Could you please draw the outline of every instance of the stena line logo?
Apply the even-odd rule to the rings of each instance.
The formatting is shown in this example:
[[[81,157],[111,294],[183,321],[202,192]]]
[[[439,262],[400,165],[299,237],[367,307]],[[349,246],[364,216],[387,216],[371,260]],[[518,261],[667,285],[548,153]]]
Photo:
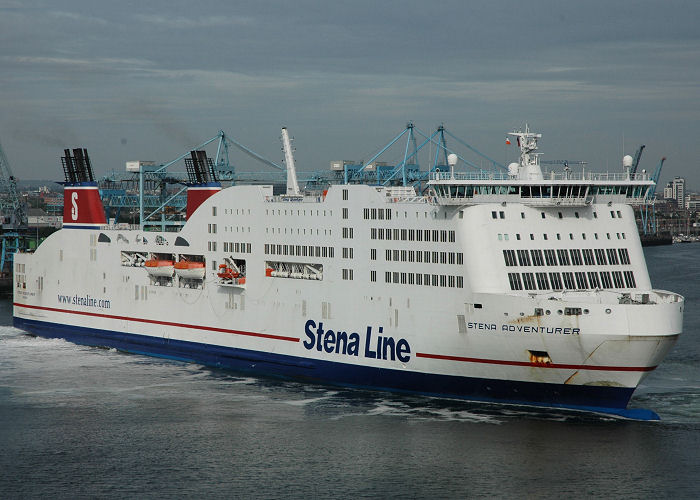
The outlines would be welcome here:
[[[75,221],[78,219],[78,204],[77,206],[78,195],[77,191],[73,191],[71,194],[71,204],[72,202],[71,214],[72,220]]]
[[[320,352],[332,353],[358,357],[362,354],[366,358],[388,360],[397,360],[406,363],[410,360],[411,349],[408,341],[402,338],[397,340],[390,336],[383,336],[383,327],[378,327],[375,339],[373,335],[373,330],[371,326],[367,326],[364,341],[359,333],[336,330],[325,328],[322,322],[317,323],[310,319],[305,323],[305,332],[307,339],[302,343],[307,350],[316,350]]]

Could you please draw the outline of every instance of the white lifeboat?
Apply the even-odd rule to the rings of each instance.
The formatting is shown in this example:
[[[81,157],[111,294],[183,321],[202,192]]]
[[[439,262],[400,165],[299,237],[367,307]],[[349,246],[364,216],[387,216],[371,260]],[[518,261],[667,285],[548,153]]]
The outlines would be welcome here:
[[[143,264],[146,270],[151,276],[164,277],[172,277],[174,270],[174,261],[170,260],[152,259],[147,261]]]
[[[180,278],[202,280],[205,275],[205,265],[203,262],[187,261],[179,261],[174,264],[174,268],[175,272]]]

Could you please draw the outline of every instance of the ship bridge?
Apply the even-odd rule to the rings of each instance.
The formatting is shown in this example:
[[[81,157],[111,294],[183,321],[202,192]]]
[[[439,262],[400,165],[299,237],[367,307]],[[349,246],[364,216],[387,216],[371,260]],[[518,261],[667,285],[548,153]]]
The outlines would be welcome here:
[[[633,205],[644,205],[648,192],[656,185],[646,173],[635,174],[623,173],[576,173],[570,172],[552,173],[546,177],[540,176],[534,179],[521,179],[506,173],[490,172],[472,173],[434,172],[428,184],[433,190],[438,203],[442,205],[466,205],[510,202],[539,207],[550,206],[582,206],[600,203],[623,203]]]

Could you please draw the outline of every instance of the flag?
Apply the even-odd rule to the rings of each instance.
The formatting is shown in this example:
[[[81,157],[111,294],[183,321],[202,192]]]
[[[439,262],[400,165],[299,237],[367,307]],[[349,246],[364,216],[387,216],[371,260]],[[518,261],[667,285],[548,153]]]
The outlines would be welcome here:
[[[510,145],[511,143],[509,138],[507,136],[505,140],[506,145]]]

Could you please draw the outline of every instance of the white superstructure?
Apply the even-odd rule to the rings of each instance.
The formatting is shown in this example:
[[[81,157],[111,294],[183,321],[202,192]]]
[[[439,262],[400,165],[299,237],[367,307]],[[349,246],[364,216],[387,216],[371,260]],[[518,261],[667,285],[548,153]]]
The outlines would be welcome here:
[[[15,256],[15,325],[40,335],[65,337],[76,341],[256,372],[351,386],[368,387],[472,399],[581,408],[632,415],[623,409],[640,380],[660,363],[681,332],[683,297],[651,287],[631,205],[642,202],[653,182],[644,174],[542,173],[535,149],[539,134],[517,133],[522,155],[517,168],[502,174],[434,173],[428,195],[420,196],[412,188],[333,184],[325,193],[301,193],[288,183],[288,196],[273,196],[272,186],[237,186],[218,191],[200,204],[179,233],[156,233],[97,226],[93,229],[64,229],[50,236],[34,253]]]

